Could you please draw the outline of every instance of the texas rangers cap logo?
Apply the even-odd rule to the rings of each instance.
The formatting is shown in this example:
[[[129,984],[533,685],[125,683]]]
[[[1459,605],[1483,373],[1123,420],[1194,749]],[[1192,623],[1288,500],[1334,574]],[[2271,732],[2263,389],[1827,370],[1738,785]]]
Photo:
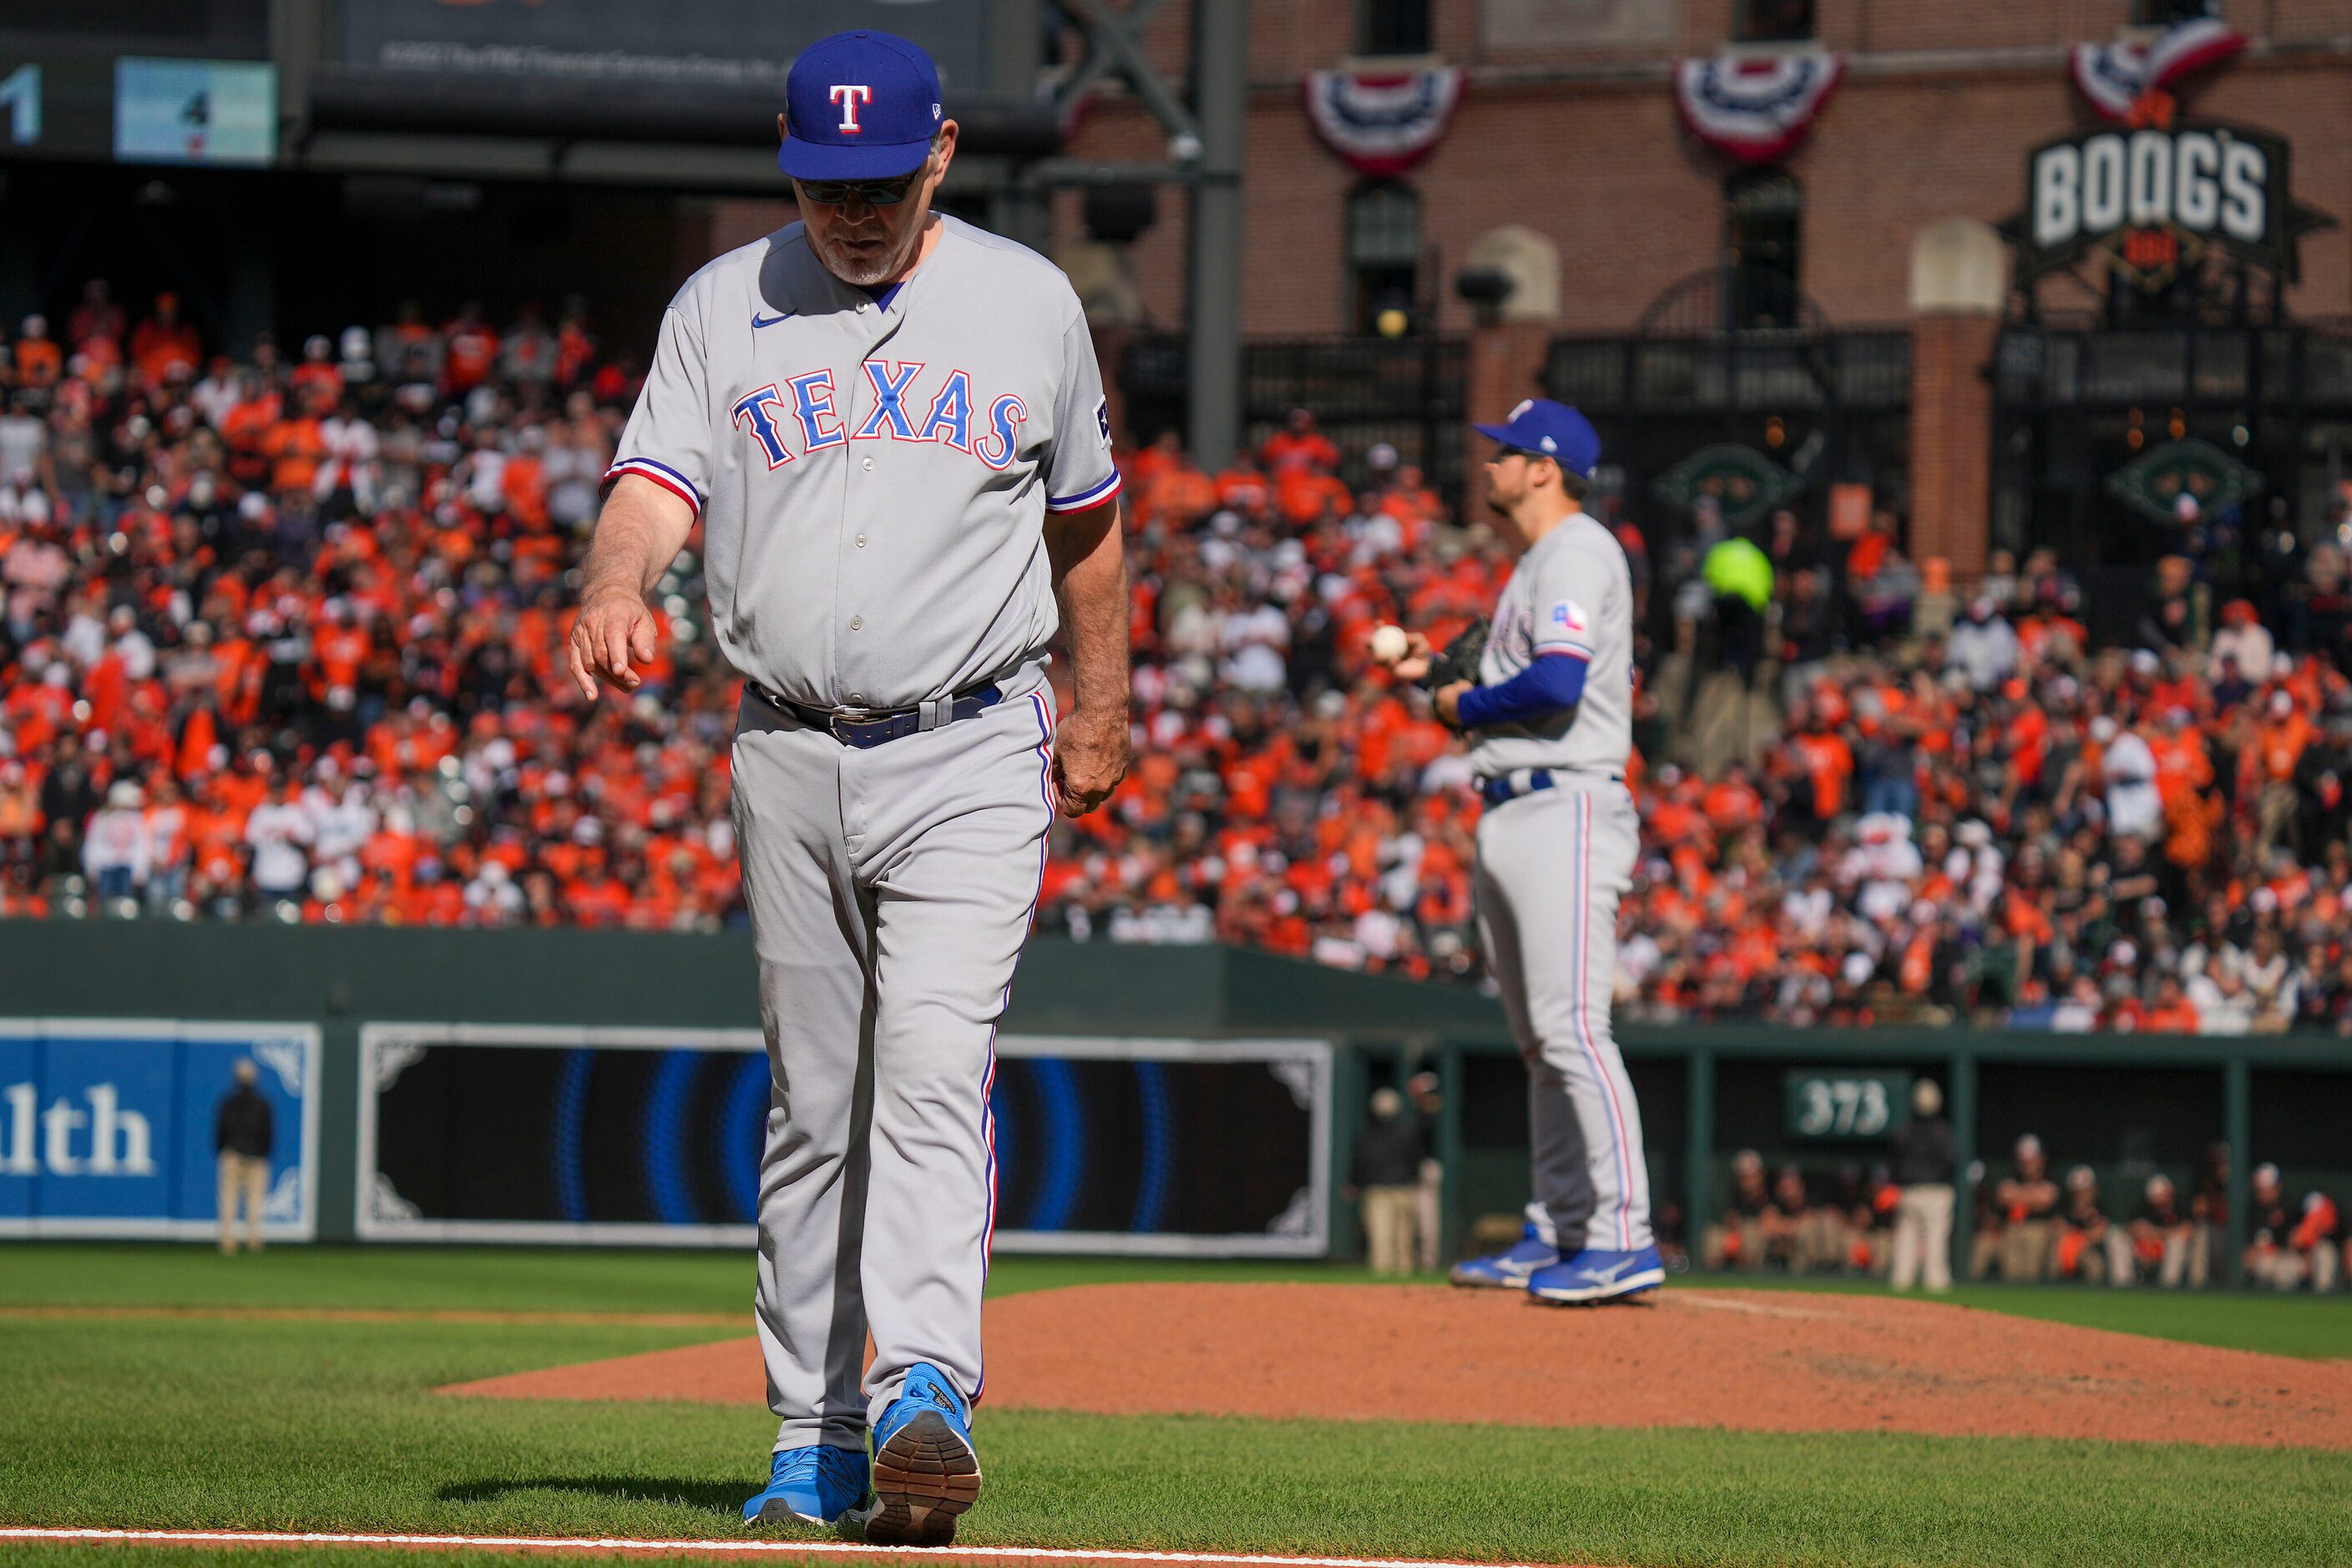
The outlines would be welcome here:
[[[794,61],[786,82],[784,117],[787,133],[778,154],[779,168],[796,180],[809,181],[889,179],[909,174],[922,166],[944,118],[937,68],[922,48],[907,39],[878,31],[855,30],[835,34],[806,47]]]
[[[829,101],[841,107],[842,113],[838,130],[845,134],[863,134],[863,129],[858,121],[858,109],[861,104],[871,101],[874,94],[870,86],[862,84],[835,84],[830,89]]]

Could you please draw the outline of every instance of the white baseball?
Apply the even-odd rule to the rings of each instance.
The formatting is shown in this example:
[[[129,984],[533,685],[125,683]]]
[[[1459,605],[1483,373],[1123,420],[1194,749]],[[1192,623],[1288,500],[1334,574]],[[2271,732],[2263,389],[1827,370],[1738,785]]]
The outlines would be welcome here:
[[[1410,647],[1409,637],[1402,627],[1391,624],[1379,626],[1371,635],[1370,647],[1374,658],[1385,664],[1393,664],[1405,658]]]

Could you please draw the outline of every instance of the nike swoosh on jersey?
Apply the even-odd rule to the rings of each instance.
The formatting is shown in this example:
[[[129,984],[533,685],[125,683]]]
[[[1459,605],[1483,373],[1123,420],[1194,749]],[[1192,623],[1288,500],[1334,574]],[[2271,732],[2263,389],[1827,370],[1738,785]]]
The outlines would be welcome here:
[[[785,312],[775,316],[762,319],[756,310],[751,319],[751,325],[754,330],[773,325],[790,318],[793,312]]]

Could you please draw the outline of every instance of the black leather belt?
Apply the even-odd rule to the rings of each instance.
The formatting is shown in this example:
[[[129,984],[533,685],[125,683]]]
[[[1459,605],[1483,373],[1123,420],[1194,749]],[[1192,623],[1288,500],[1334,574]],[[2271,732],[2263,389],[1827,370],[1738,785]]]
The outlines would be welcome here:
[[[809,707],[788,700],[755,682],[747,682],[747,688],[773,708],[812,728],[824,731],[843,744],[864,750],[952,722],[975,717],[1003,700],[1002,689],[992,681],[968,687],[946,698],[908,708],[850,711]]]
[[[1485,779],[1480,782],[1480,792],[1486,805],[1494,806],[1522,796],[1559,787],[1563,781],[1550,770],[1538,768],[1517,771],[1508,774]],[[1605,778],[1607,782],[1622,784],[1622,775],[1591,775]]]

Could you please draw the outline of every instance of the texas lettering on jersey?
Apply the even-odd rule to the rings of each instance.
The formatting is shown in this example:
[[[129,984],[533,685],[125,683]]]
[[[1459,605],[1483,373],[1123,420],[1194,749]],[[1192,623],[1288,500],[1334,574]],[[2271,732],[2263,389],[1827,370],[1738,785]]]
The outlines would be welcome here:
[[[957,368],[927,388],[921,362],[867,360],[861,366],[872,397],[872,408],[851,428],[842,410],[843,400],[829,368],[771,382],[742,395],[730,408],[737,433],[753,446],[771,471],[814,453],[856,441],[882,439],[946,443],[995,470],[1008,467],[1016,450],[1018,432],[1029,411],[1019,396],[1006,393],[980,406],[969,374]]]

